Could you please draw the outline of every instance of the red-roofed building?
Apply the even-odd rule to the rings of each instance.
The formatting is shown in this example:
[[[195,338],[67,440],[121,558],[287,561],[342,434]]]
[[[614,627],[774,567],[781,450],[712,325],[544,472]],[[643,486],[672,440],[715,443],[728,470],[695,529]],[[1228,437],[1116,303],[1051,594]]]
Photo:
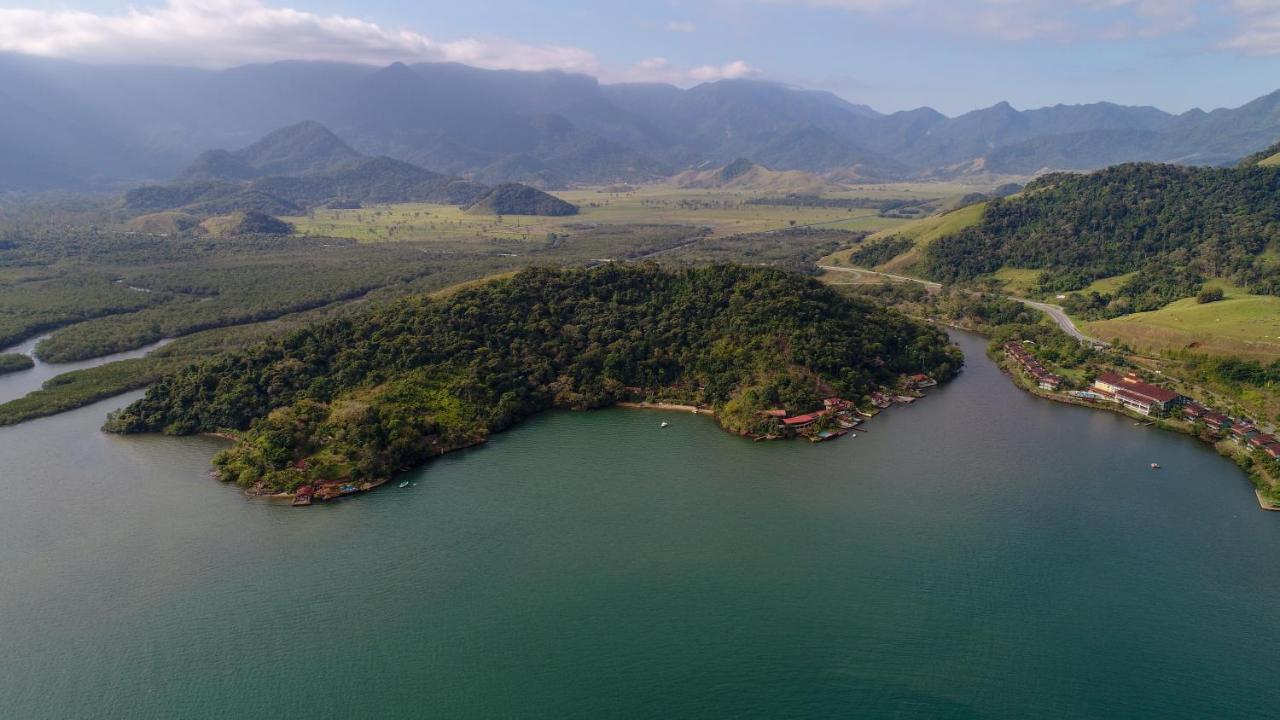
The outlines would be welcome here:
[[[782,421],[785,426],[792,429],[798,429],[806,427],[813,424],[818,420],[825,415],[825,412],[815,412],[807,414],[786,418]]]
[[[1274,436],[1267,434],[1258,434],[1249,438],[1247,442],[1249,446],[1258,449],[1264,448],[1269,445],[1277,444],[1277,440]]]
[[[1113,373],[1103,373],[1095,379],[1093,387],[1094,391],[1128,408],[1145,415],[1160,414],[1166,412],[1182,398],[1178,393],[1144,382],[1133,372],[1122,377]]]
[[[1280,459],[1280,444],[1272,444],[1263,448],[1263,451],[1269,456],[1274,459]]]

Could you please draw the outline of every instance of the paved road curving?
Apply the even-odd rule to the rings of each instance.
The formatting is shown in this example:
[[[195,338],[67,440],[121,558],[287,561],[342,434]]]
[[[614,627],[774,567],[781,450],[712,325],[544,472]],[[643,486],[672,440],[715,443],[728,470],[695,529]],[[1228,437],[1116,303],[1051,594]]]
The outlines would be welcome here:
[[[1049,316],[1062,330],[1082,343],[1097,345],[1105,345],[1106,343],[1085,334],[1077,328],[1061,306],[1010,296],[1010,299],[1017,301],[1042,312]],[[856,268],[825,265],[819,265],[820,269],[857,274],[867,274],[880,276],[899,281],[913,282],[934,288],[941,288],[940,283],[904,276]]]

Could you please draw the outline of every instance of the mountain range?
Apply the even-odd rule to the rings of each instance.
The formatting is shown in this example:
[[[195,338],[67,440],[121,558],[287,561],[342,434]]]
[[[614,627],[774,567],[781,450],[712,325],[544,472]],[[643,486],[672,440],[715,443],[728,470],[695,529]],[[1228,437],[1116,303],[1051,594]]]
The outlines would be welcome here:
[[[522,182],[550,189],[570,184],[649,180],[722,165],[742,157],[772,169],[819,172],[844,181],[937,178],[979,173],[1027,175],[1047,170],[1088,170],[1124,161],[1143,160],[1224,166],[1280,138],[1280,90],[1238,108],[1170,114],[1154,108],[1101,103],[1020,111],[1005,103],[950,118],[929,108],[885,114],[827,93],[755,80],[721,80],[685,89],[663,84],[603,84],[588,76],[561,72],[494,71],[447,63],[379,67],[325,62],[284,62],[214,70],[168,67],[90,65],[0,53],[0,190],[119,187],[172,176],[188,166],[193,174],[245,172],[245,158],[231,153],[200,154],[211,147],[242,147],[274,129],[313,120],[337,132],[359,156],[382,156],[487,184]],[[315,168],[274,168],[270,158],[260,158],[251,175],[313,173]],[[332,164],[346,159],[339,154],[321,161]]]
[[[423,202],[463,205],[476,212],[500,214],[574,215],[579,208],[530,186],[509,182],[493,188],[473,181],[436,173],[404,161],[382,156],[371,157],[361,154],[319,122],[304,121],[274,131],[238,151],[212,150],[200,154],[194,162],[169,182],[135,187],[124,194],[123,210],[142,215],[178,210],[192,216],[203,217],[248,211],[270,215],[292,215],[317,206],[356,208],[368,203]]]

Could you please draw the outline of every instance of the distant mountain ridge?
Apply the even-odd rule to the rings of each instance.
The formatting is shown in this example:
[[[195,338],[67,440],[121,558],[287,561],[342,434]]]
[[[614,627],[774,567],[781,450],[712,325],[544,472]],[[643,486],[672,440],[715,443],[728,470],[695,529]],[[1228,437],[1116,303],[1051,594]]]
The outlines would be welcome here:
[[[217,150],[204,152],[171,182],[134,188],[124,195],[124,209],[145,214],[178,210],[199,216],[244,212],[278,215],[295,215],[306,209],[334,203],[356,207],[364,203],[423,202],[472,206],[491,197],[495,188],[457,177],[441,174],[387,156],[367,157],[354,150],[329,129],[316,121],[304,121],[268,133],[265,137],[237,151]],[[502,186],[501,202],[490,201],[480,206],[502,214],[574,214],[578,208],[535,188],[514,183]]]
[[[515,181],[550,189],[574,183],[642,182],[745,158],[777,171],[802,170],[850,180],[921,179],[980,173],[1025,175],[1047,170],[1085,170],[1135,160],[1205,165],[1227,165],[1280,139],[1280,91],[1235,108],[1170,114],[1154,108],[1099,103],[1018,111],[1006,102],[951,118],[928,108],[884,114],[825,93],[754,80],[723,80],[685,89],[663,84],[601,84],[592,77],[561,72],[494,71],[447,63],[374,67],[341,63],[285,62],[212,71],[188,68],[97,66],[0,53],[0,190],[110,186],[170,176],[189,166],[190,180],[245,181],[260,177],[328,172],[358,156],[383,156],[488,184]],[[270,131],[310,120],[346,141],[314,128],[294,139],[313,148],[314,166],[290,167],[250,144]],[[242,151],[201,153],[211,147],[244,147]]]

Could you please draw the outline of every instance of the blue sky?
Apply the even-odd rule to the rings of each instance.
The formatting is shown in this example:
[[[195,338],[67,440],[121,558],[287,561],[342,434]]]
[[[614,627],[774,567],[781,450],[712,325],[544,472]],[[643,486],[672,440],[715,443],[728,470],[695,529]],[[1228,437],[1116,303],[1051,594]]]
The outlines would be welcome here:
[[[475,0],[424,3],[389,0],[70,0],[47,2],[0,0],[0,49],[95,62],[154,62],[215,67],[285,58],[342,59],[379,64],[392,61],[454,60],[487,67],[560,68],[591,73],[609,82],[656,80],[688,85],[724,77],[757,77],[827,90],[886,112],[928,105],[952,115],[1007,99],[1019,108],[1102,100],[1179,110],[1237,105],[1280,88],[1280,0],[749,0],[695,0],[640,3],[617,0]]]

